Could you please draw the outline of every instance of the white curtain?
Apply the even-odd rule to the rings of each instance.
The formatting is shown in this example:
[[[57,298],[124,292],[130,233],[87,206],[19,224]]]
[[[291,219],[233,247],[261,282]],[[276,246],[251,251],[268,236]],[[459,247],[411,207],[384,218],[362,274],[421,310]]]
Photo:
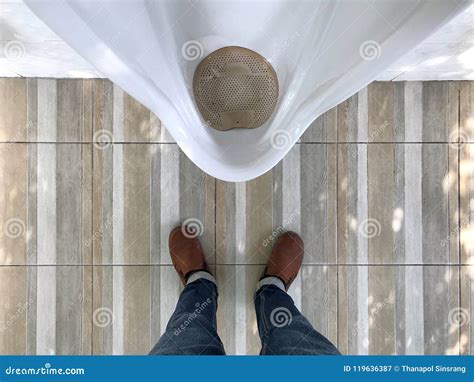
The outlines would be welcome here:
[[[468,5],[469,1],[455,0],[244,0],[237,1],[215,0],[70,0],[25,0],[29,7],[52,29],[102,73],[150,109],[159,117],[186,155],[204,171],[217,178],[230,181],[244,181],[257,177],[276,165],[291,148],[314,119],[353,94],[372,81],[392,63],[415,46]],[[276,70],[280,86],[279,100],[274,114],[265,125],[254,130],[235,130],[220,132],[205,126],[193,100],[192,80],[195,69],[202,58],[216,49],[232,45],[246,47],[259,53],[268,59]]]

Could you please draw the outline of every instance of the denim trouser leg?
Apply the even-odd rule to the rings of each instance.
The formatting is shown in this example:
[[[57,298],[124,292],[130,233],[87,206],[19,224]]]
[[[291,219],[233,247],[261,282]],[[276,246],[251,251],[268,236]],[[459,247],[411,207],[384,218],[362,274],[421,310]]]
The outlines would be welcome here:
[[[151,351],[149,355],[224,355],[225,353],[223,345],[216,331],[217,289],[213,282],[203,279],[199,279],[188,284],[184,289],[179,298],[175,311],[170,319],[165,332]]]
[[[258,328],[262,344],[261,355],[336,355],[340,354],[334,345],[321,334],[315,330],[309,322],[295,306],[291,297],[281,289],[274,285],[267,285],[260,288],[255,295],[255,307],[256,311]]]

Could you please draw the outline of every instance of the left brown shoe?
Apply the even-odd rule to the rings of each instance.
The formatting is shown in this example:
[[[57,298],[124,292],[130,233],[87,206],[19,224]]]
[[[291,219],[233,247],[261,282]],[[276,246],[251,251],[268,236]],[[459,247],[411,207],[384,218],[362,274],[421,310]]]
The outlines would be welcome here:
[[[201,245],[198,238],[191,235],[184,235],[188,232],[187,227],[179,226],[171,230],[169,237],[169,249],[171,258],[175,269],[184,285],[185,285],[190,275],[198,271],[204,271],[211,273],[207,264],[205,258]]]
[[[297,233],[291,231],[287,231],[279,236],[274,246],[266,267],[261,278],[262,279],[271,276],[279,278],[284,284],[287,291],[288,289],[300,270],[303,260],[304,254],[304,246],[303,241]]]

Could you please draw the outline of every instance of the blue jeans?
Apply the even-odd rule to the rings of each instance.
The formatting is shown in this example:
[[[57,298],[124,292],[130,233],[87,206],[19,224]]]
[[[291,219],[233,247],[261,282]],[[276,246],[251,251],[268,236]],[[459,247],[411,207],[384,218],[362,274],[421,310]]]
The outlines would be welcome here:
[[[181,294],[175,311],[170,319],[165,332],[151,351],[149,355],[225,355],[224,347],[217,333],[216,327],[217,291],[216,285],[212,282],[204,279],[199,279],[187,285]],[[275,285],[267,285],[260,288],[255,295],[255,306],[258,328],[262,344],[261,355],[336,355],[340,354],[334,345],[321,334],[315,330],[309,322],[295,306],[291,297]]]

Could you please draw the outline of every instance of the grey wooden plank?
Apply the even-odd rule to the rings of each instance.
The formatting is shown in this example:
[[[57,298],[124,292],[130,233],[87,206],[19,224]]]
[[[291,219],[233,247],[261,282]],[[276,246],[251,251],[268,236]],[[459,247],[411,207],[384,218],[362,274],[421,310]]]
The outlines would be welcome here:
[[[22,78],[0,78],[0,142],[13,141],[27,141],[27,80]]]
[[[85,246],[93,250],[94,263],[99,264],[109,264],[113,263],[114,225],[119,224],[118,217],[123,211],[114,208],[114,181],[116,176],[119,176],[114,167],[114,159],[115,151],[121,150],[120,146],[104,145],[105,146],[93,145],[93,167],[92,176],[93,190],[92,197],[93,201],[91,229],[87,236]]]
[[[83,333],[84,295],[85,292],[83,280],[85,267],[81,266],[58,266],[52,267],[56,273],[57,286],[56,293],[56,310],[55,314],[56,326],[56,343],[55,354],[60,355],[78,355],[83,354],[83,341],[82,337]]]
[[[394,138],[396,142],[405,142],[405,109],[406,105],[405,98],[405,82],[398,82],[394,84]]]
[[[216,264],[233,264],[237,263],[237,230],[245,230],[242,224],[238,224],[236,215],[237,211],[237,200],[236,196],[237,190],[237,185],[233,183],[216,180],[216,220],[215,224],[216,230]]]
[[[140,145],[128,144],[123,146],[123,154],[124,162],[123,166],[124,192],[124,264],[150,264],[150,151],[151,147],[147,145]]]
[[[337,266],[314,266],[304,265],[301,270],[301,287],[302,291],[301,312],[307,318],[314,328],[335,344],[337,341]]]
[[[14,267],[4,266],[0,266],[0,294],[2,297],[2,303],[0,306],[0,328],[1,332],[0,339],[0,354],[5,355],[17,355],[26,354],[28,349],[26,348],[27,338],[27,320],[26,313],[28,308],[27,291],[27,276],[26,267],[18,266]]]
[[[448,82],[428,81],[423,83],[423,142],[447,142],[449,135],[449,128],[447,123],[448,97]]]
[[[459,307],[450,312],[454,328],[459,333],[459,353],[462,355],[472,355],[474,352],[474,325],[472,322],[472,318],[474,315],[474,266],[470,265],[471,266],[460,266],[460,273],[461,281],[460,302]]]
[[[474,160],[474,87],[471,82],[465,82],[460,83],[460,100],[459,143],[460,166],[459,170],[460,214],[461,233],[460,235],[461,253],[460,255],[462,263],[469,263],[474,255],[474,249],[472,235],[474,224],[474,207],[472,203],[474,196],[474,169],[472,164]],[[457,145],[451,145],[453,149],[458,149]]]
[[[151,133],[150,124],[150,111],[125,92],[124,97],[124,138],[126,142],[149,142]]]
[[[58,104],[57,97],[57,84],[55,79],[38,79],[37,112],[37,138],[38,142],[55,142],[57,138],[57,108]]]
[[[457,266],[395,266],[391,265],[381,266],[348,266],[338,265],[338,347],[343,353],[356,354],[365,354],[367,350],[371,354],[458,354],[463,341],[459,341],[459,334],[454,320],[459,309],[459,272]],[[365,269],[365,277],[368,277],[368,299],[359,296],[361,277],[360,269]],[[364,326],[368,330],[369,338],[363,338]],[[352,305],[359,307],[359,309],[353,309]]]
[[[181,217],[179,209],[180,207],[180,193],[176,191],[180,190],[180,155],[178,145],[163,145],[161,148],[161,176],[160,180],[161,184],[160,190],[161,200],[161,209],[160,214],[161,223],[160,236],[165,240],[161,240],[160,259],[160,264],[172,264],[171,259],[169,254],[168,241],[167,239],[171,230],[175,228],[177,225],[182,223],[180,219]]]
[[[108,143],[114,141],[113,120],[115,111],[113,107],[118,106],[114,102],[114,89],[112,84],[110,81],[102,79],[94,79],[92,82],[92,124],[93,122],[92,131],[92,140],[95,142],[103,141]]]
[[[161,240],[166,241],[166,238],[161,238],[160,232],[161,222],[161,146],[157,145],[151,146],[150,183],[150,260],[152,264],[160,264],[160,256]]]
[[[0,265],[26,264],[27,259],[27,241],[28,237],[27,228],[28,174],[27,151],[27,144],[17,144],[1,143],[0,148],[0,245],[2,254],[0,257]]]
[[[37,145],[33,144],[29,144],[27,147],[27,163],[28,167],[27,182],[28,197],[27,206],[27,232],[29,233],[27,241],[27,264],[32,265],[37,263],[37,186]],[[37,138],[37,79],[28,79],[27,85],[28,93],[28,106],[27,110],[29,127],[27,132],[28,136],[28,141],[35,142]]]
[[[449,214],[449,208],[456,208],[458,207],[449,205],[444,182],[449,170],[448,153],[449,145],[444,145],[431,144],[422,146],[422,213],[423,235],[423,263],[446,263],[450,261],[449,246],[444,242],[450,239]]]
[[[423,278],[424,296],[423,301],[425,322],[424,323],[424,354],[459,354],[459,335],[456,320],[453,314],[460,305],[459,296],[459,268],[455,266],[451,267],[441,266],[425,266],[423,269]]]
[[[57,288],[57,276],[56,267],[52,266],[38,266],[37,271],[37,304],[36,337],[36,354],[43,355],[56,354],[56,328],[57,322],[56,318]]]
[[[459,138],[460,142],[467,142],[474,143],[474,122],[473,118],[474,114],[474,88],[473,81],[463,81],[458,83],[459,95]]]
[[[34,78],[27,78],[27,106],[26,115],[27,123],[25,127],[25,140],[29,142],[37,142],[37,118],[38,108],[37,110],[38,102],[38,80]]]
[[[201,170],[193,163],[180,151],[179,168],[179,206],[180,222],[188,221],[190,225],[194,224],[197,228],[197,232],[207,260],[209,264],[215,264],[216,259],[215,242],[215,180]]]
[[[37,266],[28,266],[26,270],[27,273],[26,278],[27,283],[26,314],[26,354],[31,355],[36,354],[37,342],[37,335],[36,331],[37,323]]]
[[[393,256],[394,240],[392,225],[393,213],[395,207],[394,203],[395,185],[394,173],[395,165],[394,161],[395,151],[395,146],[392,144],[369,144],[367,153],[368,159],[368,220],[361,222],[358,229],[369,239],[368,258],[370,263],[392,263],[394,260]]]
[[[162,269],[167,267],[171,280],[174,276],[179,284],[179,279],[173,268],[169,266],[149,265],[140,266],[134,265],[103,265],[94,267],[94,282],[93,291],[94,299],[92,329],[94,354],[112,354],[116,355],[127,354],[146,355],[161,335],[161,316],[163,306],[169,299],[173,306],[169,313],[170,317],[176,304],[179,293],[171,293],[170,287],[174,283],[167,282],[164,294],[162,290],[161,279],[161,273],[168,273]]]
[[[176,143],[171,135],[168,130],[160,119],[154,114],[150,112],[150,141],[154,142],[167,143]]]
[[[336,145],[301,145],[301,152],[301,235],[305,243],[305,256],[304,263],[310,264],[321,263],[336,263],[335,243],[336,235],[335,194],[336,176],[335,172],[331,170],[331,166],[335,166],[336,158]],[[287,183],[287,187],[292,188],[291,183]]]
[[[316,119],[307,129],[303,134],[300,141],[305,143],[324,142],[335,142],[337,133],[337,107],[334,107],[323,114]]]
[[[264,264],[271,252],[271,245],[264,245],[266,239],[271,238],[273,233],[273,228],[272,207],[273,203],[272,184],[272,173],[269,172],[257,178],[246,183],[245,220],[246,218],[246,245],[245,264]],[[238,205],[237,208],[242,208]]]
[[[368,86],[368,142],[394,142],[395,136],[394,100],[395,83],[391,82],[374,82]]]
[[[162,332],[161,321],[161,288],[160,282],[161,278],[161,266],[151,266],[150,269],[150,313],[150,334],[149,349],[151,350],[158,341],[160,337]]]
[[[82,80],[76,79],[59,79],[57,82],[57,142],[82,142],[83,138],[83,85]]]
[[[82,153],[82,145],[78,144],[62,144],[56,146],[56,246],[57,256],[56,260],[57,264],[83,264],[83,246],[86,239],[77,234],[82,231],[82,226],[83,212],[87,218],[90,218],[91,211],[83,211],[83,206],[82,201],[83,196],[87,198],[90,195],[84,195],[84,191],[82,181],[83,167],[91,164],[83,162]]]
[[[368,308],[369,310],[369,354],[394,354],[396,349],[394,328],[396,328],[395,323],[395,311],[394,307],[395,291],[395,267],[385,266],[378,266],[376,267],[369,267],[368,274],[369,279],[368,284],[370,299]]]

